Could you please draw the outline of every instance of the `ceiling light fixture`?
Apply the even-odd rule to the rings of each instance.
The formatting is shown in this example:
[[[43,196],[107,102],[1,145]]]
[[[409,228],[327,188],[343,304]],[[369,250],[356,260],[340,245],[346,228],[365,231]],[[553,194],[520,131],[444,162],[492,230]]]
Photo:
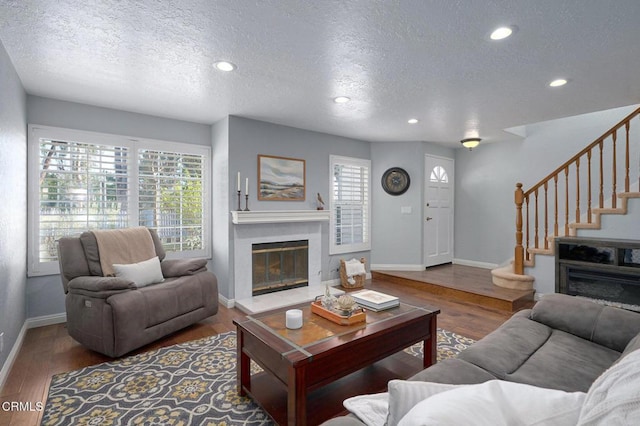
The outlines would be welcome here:
[[[220,71],[229,72],[234,70],[238,67],[236,65],[230,62],[226,61],[218,61],[214,63],[215,68],[219,70]]]
[[[567,84],[568,81],[565,79],[558,79],[551,81],[549,84],[550,87],[559,87],[564,85]]]
[[[496,29],[492,32],[490,36],[491,40],[501,40],[506,38],[510,36],[514,31],[514,27],[510,27],[506,26],[505,27],[501,27]]]
[[[481,140],[481,138],[467,138],[460,141],[464,147],[469,149],[470,150],[478,146]]]
[[[415,118],[412,118],[407,121],[410,124],[415,124],[419,122],[419,120]]]
[[[345,103],[350,101],[350,98],[345,96],[339,96],[335,98],[334,97],[334,102],[337,103]]]

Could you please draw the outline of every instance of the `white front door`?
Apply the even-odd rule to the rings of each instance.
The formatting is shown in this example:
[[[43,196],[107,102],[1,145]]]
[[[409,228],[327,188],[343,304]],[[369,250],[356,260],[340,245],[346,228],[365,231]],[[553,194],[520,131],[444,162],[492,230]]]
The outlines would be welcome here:
[[[425,191],[423,211],[424,215],[424,232],[423,236],[424,256],[424,266],[426,267],[453,262],[453,227],[454,213],[453,209],[454,191],[454,159],[425,155]]]

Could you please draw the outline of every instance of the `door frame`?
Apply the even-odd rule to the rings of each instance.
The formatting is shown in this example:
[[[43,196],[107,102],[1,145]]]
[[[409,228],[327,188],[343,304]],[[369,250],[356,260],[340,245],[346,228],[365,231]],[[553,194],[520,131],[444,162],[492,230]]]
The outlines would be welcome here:
[[[427,208],[426,204],[428,185],[427,180],[429,179],[431,171],[427,166],[428,158],[450,161],[452,168],[451,172],[449,176],[451,184],[450,190],[451,202],[451,233],[450,238],[451,258],[452,264],[454,260],[455,224],[455,159],[453,158],[429,154],[425,154],[423,166],[424,170],[422,198],[422,269],[427,269],[427,264],[426,260],[427,254],[425,244],[426,224]]]

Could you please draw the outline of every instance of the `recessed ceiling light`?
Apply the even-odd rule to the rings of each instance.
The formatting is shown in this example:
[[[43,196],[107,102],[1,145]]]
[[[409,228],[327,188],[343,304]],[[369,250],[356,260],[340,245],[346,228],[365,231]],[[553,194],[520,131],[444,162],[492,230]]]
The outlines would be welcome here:
[[[415,124],[419,122],[419,120],[415,118],[412,118],[408,120],[408,123],[411,124]]]
[[[345,103],[350,101],[350,98],[345,96],[341,96],[334,98],[334,102],[337,103]]]
[[[236,65],[230,62],[226,61],[218,61],[214,63],[215,68],[221,71],[228,72],[235,70],[237,68]]]
[[[551,87],[559,87],[564,85],[567,84],[567,80],[565,79],[557,79],[555,80],[550,82],[549,85]]]
[[[513,27],[509,27],[505,26],[506,27],[501,27],[496,29],[492,32],[490,36],[491,40],[500,40],[504,39],[508,37],[512,34],[514,30]]]

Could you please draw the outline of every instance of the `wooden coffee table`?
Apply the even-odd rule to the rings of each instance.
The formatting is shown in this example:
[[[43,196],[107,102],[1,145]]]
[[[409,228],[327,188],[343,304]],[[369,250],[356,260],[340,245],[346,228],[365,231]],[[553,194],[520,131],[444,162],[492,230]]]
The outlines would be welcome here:
[[[360,394],[384,391],[389,380],[396,378],[405,379],[436,362],[437,322],[438,309],[421,308],[401,303],[398,307],[379,312],[367,311],[367,322],[351,325],[341,326],[311,312],[310,303],[248,316],[242,320],[233,320],[237,327],[237,358],[238,364],[237,381],[239,394],[251,396],[277,423],[302,426],[318,424],[344,411],[342,400]],[[285,311],[293,308],[302,309],[304,326],[296,331],[285,328]],[[403,349],[421,341],[425,342],[423,360],[405,353]],[[264,371],[251,375],[250,360],[255,361]]]

